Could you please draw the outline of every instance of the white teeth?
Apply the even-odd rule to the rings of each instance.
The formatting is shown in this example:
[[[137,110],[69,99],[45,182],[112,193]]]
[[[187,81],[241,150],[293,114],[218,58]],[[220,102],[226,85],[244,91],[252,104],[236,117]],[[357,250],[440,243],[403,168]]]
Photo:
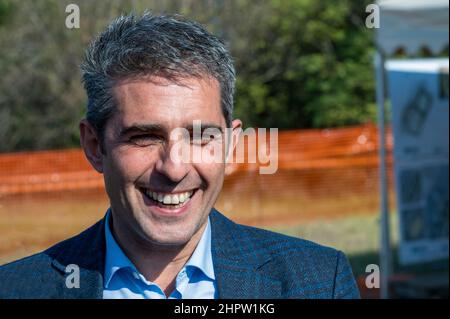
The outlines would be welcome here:
[[[190,191],[178,194],[165,194],[161,193],[153,192],[147,190],[146,192],[147,196],[151,198],[156,201],[169,205],[170,204],[175,205],[186,202],[192,195],[194,191]]]
[[[166,204],[171,204],[171,196],[169,195],[165,195],[163,199],[163,203]]]
[[[171,203],[177,205],[175,204],[179,204],[179,196],[177,195],[172,195],[171,198]]]

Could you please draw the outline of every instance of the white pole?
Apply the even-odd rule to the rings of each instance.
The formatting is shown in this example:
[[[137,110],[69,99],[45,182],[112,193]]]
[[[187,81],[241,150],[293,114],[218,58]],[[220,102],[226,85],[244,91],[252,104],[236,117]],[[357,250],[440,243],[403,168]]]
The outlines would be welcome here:
[[[385,71],[385,60],[383,54],[379,51],[377,51],[375,56],[376,90],[376,100],[378,108],[378,122],[379,144],[379,164],[380,186],[380,209],[381,211],[380,222],[380,296],[383,300],[389,298],[389,279],[391,272],[391,255],[389,217],[388,186],[387,180],[386,157],[385,132]]]

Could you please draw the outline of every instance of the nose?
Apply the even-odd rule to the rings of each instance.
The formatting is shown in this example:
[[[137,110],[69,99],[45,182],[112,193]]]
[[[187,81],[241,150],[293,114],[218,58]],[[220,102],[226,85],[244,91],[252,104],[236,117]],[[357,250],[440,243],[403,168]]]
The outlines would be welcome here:
[[[181,159],[172,158],[170,150],[174,145],[169,145],[165,150],[161,151],[160,156],[155,165],[155,170],[166,177],[173,182],[179,182],[184,179],[184,177],[188,174],[190,169],[190,165],[184,161],[180,160]]]

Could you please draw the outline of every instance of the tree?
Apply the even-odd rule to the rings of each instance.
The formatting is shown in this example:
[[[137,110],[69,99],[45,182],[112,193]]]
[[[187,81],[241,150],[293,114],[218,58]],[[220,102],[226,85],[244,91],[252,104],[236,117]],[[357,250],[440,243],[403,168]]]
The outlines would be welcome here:
[[[364,2],[343,0],[336,2],[313,0],[303,0],[281,1],[271,1],[269,7],[259,18],[250,20],[258,24],[249,27],[246,36],[248,41],[235,50],[239,77],[236,107],[237,114],[251,126],[278,127],[283,129],[317,127],[332,127],[366,122],[375,119],[374,86],[372,59],[373,48],[371,32],[364,25]]]
[[[65,6],[72,2],[54,0],[26,1],[0,0],[0,73],[0,151],[11,151],[71,147],[79,145],[78,122],[85,112],[86,97],[81,84],[80,64],[87,44],[116,16],[133,9],[137,14],[148,8],[154,12],[180,13],[202,23],[213,33],[225,40],[235,59],[237,74],[237,90],[235,100],[235,115],[243,119],[244,125],[258,127],[277,127],[281,129],[339,126],[366,122],[375,119],[374,88],[372,60],[373,47],[371,30],[365,28],[365,6],[370,1],[284,0],[183,0],[77,1],[81,14],[81,29],[66,29],[65,24]]]

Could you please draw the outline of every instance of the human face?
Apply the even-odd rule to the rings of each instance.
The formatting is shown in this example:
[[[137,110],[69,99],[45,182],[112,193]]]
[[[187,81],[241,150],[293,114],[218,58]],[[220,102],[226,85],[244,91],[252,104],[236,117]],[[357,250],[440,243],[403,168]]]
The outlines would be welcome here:
[[[104,137],[105,154],[102,158],[102,171],[104,175],[106,190],[110,199],[113,214],[114,226],[119,232],[140,242],[162,245],[184,245],[206,225],[208,216],[221,190],[224,178],[225,164],[215,161],[194,163],[174,161],[169,154],[175,142],[169,138],[175,128],[191,128],[194,120],[200,120],[203,126],[221,128],[224,134],[212,143],[222,143],[224,147],[227,140],[226,122],[221,109],[219,83],[214,79],[203,79],[189,78],[178,84],[159,78],[153,78],[149,80],[123,81],[115,86],[114,93],[117,109],[106,125]],[[164,205],[151,198],[151,192],[155,192],[161,197],[183,194],[190,198],[177,205]],[[208,147],[208,143],[199,145],[189,144],[191,149]],[[242,125],[236,119],[233,123],[234,133]],[[173,202],[177,201],[174,197],[170,197]]]

